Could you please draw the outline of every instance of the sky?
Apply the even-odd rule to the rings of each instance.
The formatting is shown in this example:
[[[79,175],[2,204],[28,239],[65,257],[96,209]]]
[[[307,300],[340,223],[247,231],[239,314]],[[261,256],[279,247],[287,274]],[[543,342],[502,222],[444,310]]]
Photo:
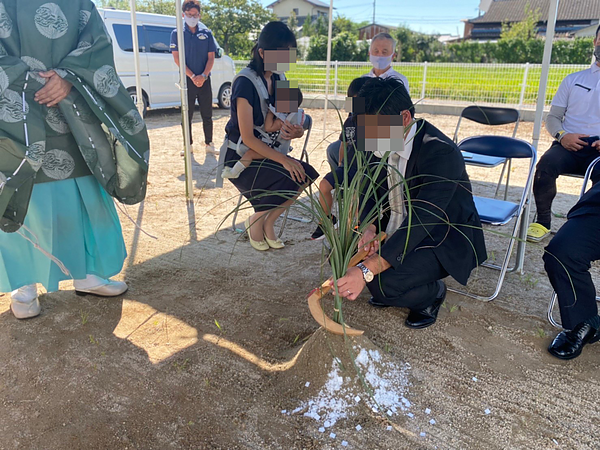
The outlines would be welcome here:
[[[464,25],[460,20],[478,17],[478,7],[481,0],[423,0],[419,1],[397,0],[376,0],[376,22],[385,25],[397,26],[401,24],[405,24],[414,30],[426,33],[462,35],[464,30]],[[333,5],[335,9],[334,17],[338,14],[343,15],[357,22],[365,20],[371,22],[373,15],[373,0],[334,0]],[[261,0],[265,6],[269,4],[274,0]],[[320,0],[328,4],[330,0]]]

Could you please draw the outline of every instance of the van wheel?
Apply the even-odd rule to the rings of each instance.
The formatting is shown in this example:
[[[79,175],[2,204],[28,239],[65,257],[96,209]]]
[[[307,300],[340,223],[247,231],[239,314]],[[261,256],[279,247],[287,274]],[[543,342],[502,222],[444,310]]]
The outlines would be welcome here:
[[[134,104],[135,105],[137,106],[137,96],[136,89],[135,87],[131,87],[127,89]],[[143,117],[145,117],[147,112],[148,106],[148,100],[146,96],[142,92],[143,102]]]
[[[231,83],[226,83],[221,86],[219,91],[218,100],[218,104],[220,108],[225,109],[230,109],[231,103]]]

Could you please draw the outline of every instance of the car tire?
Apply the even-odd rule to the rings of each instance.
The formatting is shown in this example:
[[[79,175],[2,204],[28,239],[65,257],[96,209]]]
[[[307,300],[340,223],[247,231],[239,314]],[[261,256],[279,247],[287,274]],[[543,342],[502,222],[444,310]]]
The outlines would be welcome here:
[[[137,106],[137,96],[136,89],[135,87],[131,87],[127,89],[134,104],[135,105]],[[149,105],[148,104],[148,100],[146,96],[143,92],[142,94],[143,100],[143,112],[142,117],[146,117],[147,110]]]
[[[218,104],[220,108],[225,109],[230,109],[231,103],[231,83],[225,83],[219,88],[218,100]]]

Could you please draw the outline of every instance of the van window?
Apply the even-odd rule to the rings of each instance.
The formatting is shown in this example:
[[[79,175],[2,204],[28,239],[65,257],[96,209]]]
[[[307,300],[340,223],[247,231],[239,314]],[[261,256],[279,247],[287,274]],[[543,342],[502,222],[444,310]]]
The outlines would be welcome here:
[[[132,30],[131,25],[123,24],[113,24],[113,28],[116,39],[119,46],[123,51],[129,52],[133,52],[133,45]],[[145,50],[144,42],[143,26],[137,26],[138,31],[139,51],[144,52]]]
[[[162,27],[158,26],[145,26],[146,37],[149,44],[149,48],[151,53],[170,53],[170,43],[171,33],[173,30],[173,28]]]

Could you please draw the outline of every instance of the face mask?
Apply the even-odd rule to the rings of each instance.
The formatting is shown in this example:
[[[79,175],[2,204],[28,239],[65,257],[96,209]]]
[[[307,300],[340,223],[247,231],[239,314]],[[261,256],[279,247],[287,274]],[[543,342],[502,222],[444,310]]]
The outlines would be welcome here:
[[[600,46],[596,46],[594,52],[594,56],[595,56],[597,61],[600,61]]]
[[[381,70],[390,66],[392,61],[393,55],[387,56],[378,56],[370,55],[370,61],[376,70],[377,69]]]
[[[185,16],[184,18],[185,22],[190,28],[194,28],[198,25],[199,19],[200,18],[193,18]]]

